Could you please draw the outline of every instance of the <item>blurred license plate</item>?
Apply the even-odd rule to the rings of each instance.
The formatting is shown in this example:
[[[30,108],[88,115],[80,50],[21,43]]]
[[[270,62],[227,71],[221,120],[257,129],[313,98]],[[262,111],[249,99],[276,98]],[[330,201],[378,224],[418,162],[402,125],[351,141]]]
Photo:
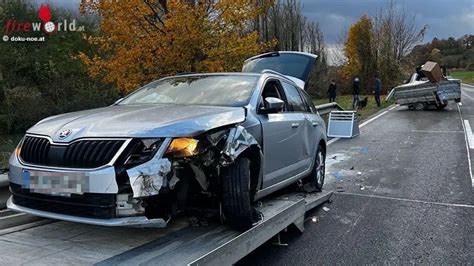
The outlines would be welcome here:
[[[69,196],[72,194],[82,194],[88,191],[89,187],[89,179],[87,175],[83,173],[45,172],[41,171],[23,170],[23,174],[22,187],[28,189],[32,192],[45,194],[65,196]]]

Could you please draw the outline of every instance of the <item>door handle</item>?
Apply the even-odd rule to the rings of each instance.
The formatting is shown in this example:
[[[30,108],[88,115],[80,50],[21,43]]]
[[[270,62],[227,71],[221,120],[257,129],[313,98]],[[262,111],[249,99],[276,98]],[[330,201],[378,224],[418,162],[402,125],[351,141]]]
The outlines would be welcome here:
[[[318,122],[312,122],[312,125],[313,127],[318,126]]]
[[[298,128],[300,124],[298,123],[292,123],[291,126],[293,128]]]

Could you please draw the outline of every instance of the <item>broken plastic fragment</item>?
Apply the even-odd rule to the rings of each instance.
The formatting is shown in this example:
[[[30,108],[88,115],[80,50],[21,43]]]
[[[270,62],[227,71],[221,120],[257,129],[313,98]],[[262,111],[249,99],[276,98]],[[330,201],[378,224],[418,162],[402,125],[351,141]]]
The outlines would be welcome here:
[[[244,127],[239,125],[231,129],[228,134],[227,140],[224,147],[223,152],[223,157],[221,163],[225,165],[231,163],[243,152],[248,148],[253,145],[258,145],[258,143],[252,135],[246,131]]]
[[[160,190],[163,185],[163,181],[166,176],[171,170],[171,162],[166,158],[158,159],[154,159],[128,170],[127,171],[133,192],[133,198],[146,197],[156,195],[158,195]]]
[[[324,206],[322,209],[327,212],[327,211],[331,210],[329,208]]]

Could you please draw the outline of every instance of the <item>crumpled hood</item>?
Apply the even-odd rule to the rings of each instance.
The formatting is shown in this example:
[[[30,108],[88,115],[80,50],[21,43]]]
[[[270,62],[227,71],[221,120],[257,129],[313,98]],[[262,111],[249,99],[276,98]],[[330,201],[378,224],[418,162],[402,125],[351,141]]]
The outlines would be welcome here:
[[[225,107],[203,106],[173,105],[119,105],[82,111],[64,114],[47,118],[41,121],[28,130],[27,133],[50,136],[54,142],[69,142],[75,139],[87,137],[138,137],[142,138],[151,137],[184,137],[195,136],[214,128],[243,122],[245,119],[245,111],[243,107]],[[62,140],[59,139],[59,133],[66,130],[70,130],[73,132],[68,137]]]

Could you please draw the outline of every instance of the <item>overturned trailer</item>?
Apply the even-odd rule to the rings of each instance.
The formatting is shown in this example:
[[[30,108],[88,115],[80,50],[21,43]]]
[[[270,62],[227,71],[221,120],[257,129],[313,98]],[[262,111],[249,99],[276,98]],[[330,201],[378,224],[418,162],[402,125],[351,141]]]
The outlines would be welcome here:
[[[449,101],[461,102],[461,89],[460,80],[456,79],[445,78],[442,74],[435,74],[441,71],[436,71],[439,67],[434,66],[433,70],[427,71],[423,71],[423,68],[418,69],[416,73],[413,74],[406,84],[398,86],[391,90],[391,91],[387,97],[387,100],[394,98],[397,104],[408,106],[409,109],[420,110],[427,109],[432,106],[440,110],[445,108]]]

